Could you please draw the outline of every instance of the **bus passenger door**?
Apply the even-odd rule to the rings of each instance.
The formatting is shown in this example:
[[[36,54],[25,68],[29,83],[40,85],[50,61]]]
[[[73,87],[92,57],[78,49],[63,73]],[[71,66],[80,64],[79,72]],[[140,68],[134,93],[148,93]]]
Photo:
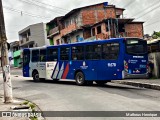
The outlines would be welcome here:
[[[23,52],[23,76],[26,77],[30,77],[29,72],[30,68],[29,63],[30,65],[30,50],[28,49],[24,49]]]

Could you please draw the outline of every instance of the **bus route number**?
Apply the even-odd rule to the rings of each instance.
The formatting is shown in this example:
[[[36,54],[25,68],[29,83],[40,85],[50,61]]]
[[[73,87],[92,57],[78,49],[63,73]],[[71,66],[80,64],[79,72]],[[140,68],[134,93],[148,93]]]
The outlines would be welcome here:
[[[116,67],[116,63],[108,63],[108,67]]]

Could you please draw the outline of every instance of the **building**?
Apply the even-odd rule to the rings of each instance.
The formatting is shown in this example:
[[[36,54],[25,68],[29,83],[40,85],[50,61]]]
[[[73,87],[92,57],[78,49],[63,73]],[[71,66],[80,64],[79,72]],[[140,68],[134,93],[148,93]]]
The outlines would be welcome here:
[[[47,37],[49,40],[50,45],[56,45],[61,44],[61,40],[60,31],[62,29],[62,25],[60,21],[62,17],[57,17],[48,23],[47,24]]]
[[[40,47],[40,46],[49,45],[49,41],[47,40],[46,25],[47,24],[41,23],[37,23],[39,24],[34,24],[27,27],[20,31],[19,31],[18,35],[19,33],[20,48],[23,48],[21,49],[25,48]]]
[[[59,28],[57,32],[53,31],[50,29],[48,33],[48,37],[53,40],[54,45],[66,43],[72,43],[81,41],[86,40],[90,40],[105,39],[117,37],[136,37],[143,38],[143,22],[134,21],[134,19],[132,18],[125,18],[123,17],[123,13],[125,9],[121,8],[117,8],[117,7],[113,5],[109,5],[108,2],[103,2],[105,3],[101,3],[93,5],[83,7],[74,9],[69,12],[64,16],[63,16],[59,18],[57,23],[57,20],[55,19],[50,22],[46,25],[50,26],[54,24],[56,24],[55,28]],[[53,37],[49,37],[56,33],[57,38]]]
[[[15,42],[11,42],[10,45],[9,55],[10,65],[12,66],[13,64],[13,67],[21,67],[22,66],[21,63],[22,62],[21,53],[19,42],[20,41],[13,41]]]

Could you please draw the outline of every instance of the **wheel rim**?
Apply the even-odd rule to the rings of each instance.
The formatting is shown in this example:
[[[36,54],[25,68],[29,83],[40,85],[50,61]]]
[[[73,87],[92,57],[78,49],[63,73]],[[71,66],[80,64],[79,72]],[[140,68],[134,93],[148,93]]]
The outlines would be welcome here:
[[[39,79],[39,75],[37,74],[35,74],[35,79],[38,80]]]
[[[80,75],[77,76],[77,81],[78,83],[82,83],[83,81],[83,77]]]

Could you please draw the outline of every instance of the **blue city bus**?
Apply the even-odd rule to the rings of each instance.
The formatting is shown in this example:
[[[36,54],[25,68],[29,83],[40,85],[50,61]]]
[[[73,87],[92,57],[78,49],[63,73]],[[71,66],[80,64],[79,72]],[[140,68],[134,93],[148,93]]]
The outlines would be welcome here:
[[[99,40],[88,42],[83,42],[70,44],[66,44],[54,46],[41,47],[35,48],[27,48],[23,50],[23,77],[33,77],[33,81],[38,81],[42,79],[48,79],[57,81],[58,79],[64,80],[68,79],[75,80],[78,86],[79,85],[92,84],[94,80],[96,83],[101,85],[111,81],[112,80],[119,80],[131,78],[148,78],[148,66],[147,43],[145,40],[137,38],[114,38],[106,40]]]

